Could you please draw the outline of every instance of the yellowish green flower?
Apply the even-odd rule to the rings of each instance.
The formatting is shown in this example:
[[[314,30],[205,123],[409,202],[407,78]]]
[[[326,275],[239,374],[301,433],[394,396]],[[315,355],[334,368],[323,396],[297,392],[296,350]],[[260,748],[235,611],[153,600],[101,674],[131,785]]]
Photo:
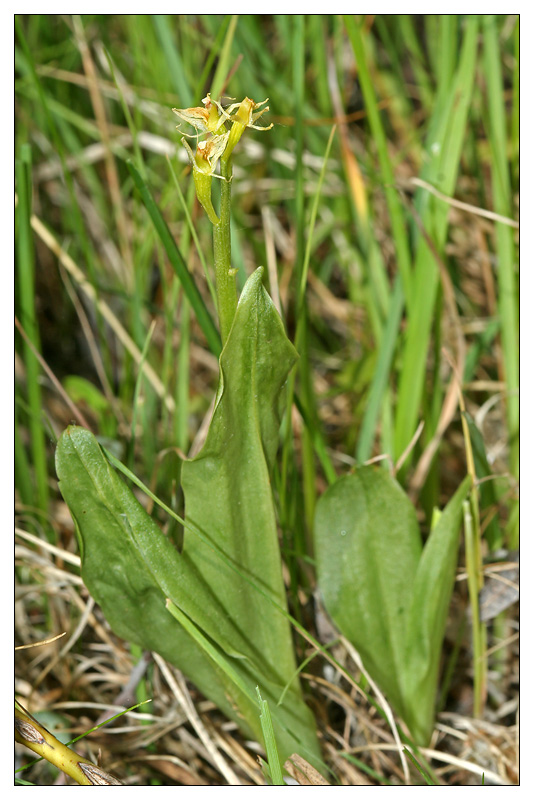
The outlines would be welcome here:
[[[189,159],[192,166],[196,193],[199,201],[205,210],[212,224],[219,224],[219,219],[214,210],[211,198],[211,183],[213,177],[224,180],[221,176],[215,174],[216,165],[226,148],[230,133],[227,132],[221,135],[211,135],[209,139],[199,142],[194,154],[184,137],[182,141],[188,153]]]
[[[204,107],[198,107],[182,109],[173,108],[172,111],[184,121],[193,126],[198,131],[197,136],[206,133],[217,134],[221,134],[225,132],[224,122],[229,116],[216,101],[212,101],[209,92],[206,97],[202,100]],[[183,134],[192,138],[191,134]],[[180,130],[179,126],[176,127]]]
[[[197,146],[196,153],[193,155],[191,148],[185,139],[181,139],[188,152],[189,158],[194,170],[198,171],[216,178],[220,178],[220,175],[213,175],[218,161],[224,152],[226,148],[229,136],[229,131],[221,135],[212,135],[207,139],[199,142]]]
[[[247,97],[242,102],[233,104],[224,109],[218,101],[212,99],[209,93],[202,101],[203,106],[183,109],[171,109],[180,119],[195,127],[196,135],[187,134],[183,135],[197,139],[196,153],[192,151],[184,137],[182,141],[187,151],[193,170],[196,193],[212,224],[219,225],[220,221],[214,210],[211,199],[211,179],[215,177],[229,182],[231,178],[231,154],[246,128],[252,128],[258,130],[269,130],[274,125],[260,126],[255,123],[269,109],[266,105],[268,99],[258,103]],[[215,175],[215,168],[220,159],[222,175]],[[200,136],[205,136],[204,140],[198,141]],[[227,131],[227,123],[232,126]]]
[[[269,110],[268,106],[254,114],[256,110],[268,102],[268,98],[257,104],[251,99],[247,97],[240,103],[235,103],[227,108],[225,114],[232,121],[232,126],[225,156],[225,158],[228,158],[241,137],[246,128],[251,128],[262,131],[271,129],[273,126],[272,122],[269,126],[259,126],[255,124],[262,115]],[[235,109],[237,109],[236,113],[231,116],[231,112]]]

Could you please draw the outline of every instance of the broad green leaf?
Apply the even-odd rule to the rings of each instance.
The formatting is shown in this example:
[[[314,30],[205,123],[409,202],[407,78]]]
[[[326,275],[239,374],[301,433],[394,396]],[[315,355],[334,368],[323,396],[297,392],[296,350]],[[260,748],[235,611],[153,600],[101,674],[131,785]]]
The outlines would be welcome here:
[[[359,469],[353,474],[341,478],[319,499],[315,522],[315,546],[319,586],[327,611],[340,630],[359,650],[364,664],[399,713],[403,715],[403,701],[401,680],[404,658],[404,627],[409,608],[411,591],[421,552],[421,538],[413,506],[395,480],[382,468],[367,466]]]
[[[285,609],[286,603],[270,474],[278,442],[282,394],[281,390],[297,357],[295,350],[286,337],[281,320],[261,283],[261,270],[257,270],[248,281],[242,293],[231,332],[220,359],[221,375],[216,405],[205,445],[197,458],[183,464],[182,475],[186,520],[202,530],[251,579]],[[252,646],[270,666],[273,678],[283,687],[295,669],[288,623],[260,594],[244,587],[235,592],[236,575],[198,537],[186,532],[184,542],[184,554],[198,570]]]
[[[444,510],[426,542],[417,570],[411,596],[411,605],[406,627],[406,665],[403,671],[405,704],[404,718],[417,741],[427,742],[431,736],[434,717],[434,707],[441,652],[450,600],[454,584],[457,561],[462,505],[471,488],[471,480],[468,476],[460,486]]]
[[[272,602],[245,582],[236,585],[236,572],[220,560],[204,541],[186,530],[183,554],[197,570],[248,642],[247,654],[251,663],[261,667],[262,693],[271,704],[275,723],[289,714],[286,724],[290,729],[308,733],[303,739],[313,758],[315,734],[312,715],[302,701],[298,679],[294,678],[296,666],[289,621],[273,604],[287,609],[270,476],[279,439],[280,418],[283,407],[283,386],[298,355],[285,334],[281,320],[262,284],[262,269],[258,269],[248,280],[241,295],[231,330],[220,359],[221,374],[215,409],[205,445],[197,457],[182,466],[182,484],[185,500],[186,521],[203,531],[248,578],[265,593]],[[287,739],[276,730],[278,740],[285,758]],[[274,707],[288,682],[290,688],[281,706]]]
[[[396,711],[406,722],[416,740],[426,744],[431,733],[434,714],[434,703],[442,643],[456,566],[462,503],[470,489],[470,478],[465,480],[443,512],[423,549],[414,508],[402,489],[388,473],[376,467],[363,467],[330,487],[318,503],[315,526],[315,543],[319,586],[328,612],[339,629],[358,649],[367,670],[383,691]]]
[[[82,575],[87,588],[100,605],[113,630],[124,639],[138,644],[145,649],[154,650],[176,665],[231,718],[236,718],[232,695],[227,696],[224,682],[212,661],[165,609],[165,599],[169,596],[176,602],[178,593],[181,603],[196,617],[203,613],[194,607],[208,605],[214,618],[221,622],[221,640],[228,633],[224,609],[215,609],[207,589],[194,573],[184,570],[182,559],[132,493],[111,467],[94,436],[87,430],[73,426],[65,431],[59,440],[56,452],[56,468],[59,480],[59,487],[75,521],[82,563]],[[148,559],[144,545],[144,539],[150,540],[150,555]]]
[[[277,447],[281,390],[295,359],[295,352],[284,333],[281,320],[263,288],[259,269],[245,285],[221,360],[221,376],[215,410],[205,446],[197,458],[184,464],[182,471],[186,504],[186,531],[183,552],[179,554],[114,471],[93,436],[82,428],[70,427],[59,441],[55,460],[61,490],[75,520],[80,543],[83,579],[119,636],[156,651],[175,664],[247,734],[262,739],[254,691],[257,684],[271,705],[277,739],[284,758],[297,750],[318,764],[319,753],[311,711],[304,705],[298,680],[293,678],[296,668],[282,576],[275,516],[269,476]],[[180,625],[165,608],[167,597],[179,611]],[[285,685],[292,682],[281,706],[276,706]]]

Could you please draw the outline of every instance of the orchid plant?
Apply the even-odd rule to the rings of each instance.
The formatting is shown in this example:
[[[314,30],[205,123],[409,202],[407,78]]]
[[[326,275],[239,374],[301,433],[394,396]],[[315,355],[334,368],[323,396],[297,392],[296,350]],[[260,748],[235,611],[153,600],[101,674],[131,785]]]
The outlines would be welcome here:
[[[173,109],[182,121],[194,126],[197,143],[194,153],[184,136],[183,141],[191,163],[197,197],[213,226],[215,278],[222,345],[219,386],[206,442],[198,455],[181,466],[181,484],[185,500],[185,519],[179,519],[169,507],[165,510],[183,524],[185,532],[181,553],[175,548],[117,473],[118,469],[140,487],[142,483],[105,450],[88,430],[72,426],[63,433],[56,451],[56,467],[61,491],[74,517],[82,560],[82,577],[117,635],[158,653],[182,670],[249,737],[262,741],[257,686],[271,708],[277,745],[283,760],[296,752],[321,768],[320,754],[312,715],[304,701],[298,676],[284,584],[271,479],[277,449],[285,383],[298,355],[286,335],[281,319],[263,286],[261,266],[249,278],[238,301],[230,245],[230,209],[233,151],[247,128],[270,130],[255,123],[269,108],[248,98],[225,109],[208,95],[200,108]],[[216,214],[211,198],[212,178],[221,180],[220,210]]]

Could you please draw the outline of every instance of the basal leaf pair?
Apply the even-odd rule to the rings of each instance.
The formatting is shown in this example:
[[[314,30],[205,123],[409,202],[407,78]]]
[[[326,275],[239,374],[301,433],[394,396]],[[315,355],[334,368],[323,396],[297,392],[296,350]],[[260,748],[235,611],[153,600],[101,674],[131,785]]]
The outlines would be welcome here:
[[[338,480],[319,500],[315,520],[315,544],[319,586],[328,612],[339,629],[359,650],[366,669],[384,692],[395,710],[405,721],[417,742],[426,744],[432,732],[435,698],[442,644],[456,567],[462,504],[470,489],[470,479],[466,478],[440,516],[424,547],[413,505],[397,482],[383,468],[368,466]]]
[[[261,268],[250,277],[242,293],[230,332],[220,358],[220,379],[215,408],[205,445],[199,455],[182,466],[182,486],[185,498],[186,529],[182,553],[177,551],[115,472],[95,438],[83,428],[67,428],[57,446],[56,465],[60,488],[75,521],[81,554],[83,579],[117,635],[156,652],[181,669],[247,735],[262,741],[256,686],[270,706],[277,741],[283,760],[296,751],[317,764],[319,753],[313,718],[301,695],[289,622],[282,610],[287,610],[270,477],[277,445],[284,384],[297,355],[263,286]],[[168,599],[176,612],[173,616],[165,607]],[[281,705],[277,705],[286,685],[290,685]]]

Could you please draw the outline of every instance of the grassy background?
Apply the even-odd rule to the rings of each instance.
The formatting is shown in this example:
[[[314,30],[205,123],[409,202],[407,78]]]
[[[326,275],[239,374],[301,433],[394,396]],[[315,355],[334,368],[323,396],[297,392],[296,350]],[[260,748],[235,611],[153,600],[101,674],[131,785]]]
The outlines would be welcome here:
[[[517,252],[519,32],[515,16],[151,16],[30,16],[16,19],[16,406],[17,602],[17,644],[29,644],[66,629],[65,640],[17,655],[18,696],[61,728],[87,730],[116,697],[140,655],[111,638],[69,560],[76,551],[72,528],[56,488],[53,462],[54,444],[64,426],[75,420],[96,432],[165,502],[180,510],[179,453],[193,453],[201,442],[217,380],[216,339],[206,334],[216,317],[212,291],[211,226],[195,200],[189,169],[171,108],[198,105],[208,91],[238,99],[269,100],[270,133],[248,132],[236,152],[233,188],[233,262],[240,287],[257,264],[267,266],[269,288],[301,357],[290,392],[291,412],[282,431],[279,468],[274,480],[292,611],[314,630],[311,531],[315,502],[328,483],[354,465],[382,455],[398,466],[398,478],[413,497],[424,525],[467,473],[455,374],[461,378],[464,405],[472,420],[478,478],[491,477],[480,488],[482,554],[518,548],[518,391]],[[488,648],[504,643],[488,656],[489,679],[481,697],[473,697],[468,595],[461,569],[453,606],[441,705],[445,727],[462,729],[461,717],[477,744],[441,730],[435,736],[441,750],[515,783],[514,726],[517,688],[517,623],[515,607],[489,624]],[[184,724],[180,734],[165,731],[167,684],[151,666],[136,695],[155,697],[150,712],[134,714],[118,732],[90,736],[91,748],[103,747],[122,778],[134,782],[192,783],[226,781]],[[361,702],[316,659],[306,682],[335,779],[344,783],[402,781],[399,755],[363,746],[388,740],[371,715],[363,724]],[[148,187],[209,313],[203,323],[180,271],[181,260],[170,253],[134,182],[128,159]],[[262,779],[238,744],[230,753],[218,744],[243,783]],[[436,761],[437,777],[448,783],[480,782],[476,773]],[[33,768],[33,781],[50,784],[56,777],[42,764]],[[197,698],[219,740],[223,721]],[[171,537],[181,535],[162,519]]]

